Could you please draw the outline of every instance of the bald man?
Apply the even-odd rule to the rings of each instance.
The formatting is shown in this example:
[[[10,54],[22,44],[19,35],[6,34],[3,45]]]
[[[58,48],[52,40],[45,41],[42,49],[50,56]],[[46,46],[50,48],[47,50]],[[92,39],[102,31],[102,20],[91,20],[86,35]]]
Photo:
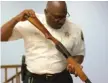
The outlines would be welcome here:
[[[80,64],[83,62],[84,56],[84,43],[82,31],[78,26],[70,21],[67,17],[68,13],[67,11],[67,7],[65,1],[48,1],[47,5],[44,11],[44,14],[40,14],[36,13],[32,10],[27,10],[27,9],[23,11],[19,14],[3,25],[1,31],[1,41],[10,41],[19,39],[23,39],[24,40],[25,52],[25,61],[26,67],[23,83],[73,83],[73,80],[70,74],[71,73],[77,75],[76,70],[75,72],[74,66],[67,63],[65,57],[56,49],[54,44],[50,41],[45,38],[41,32],[37,29],[28,21],[24,17],[25,13],[26,14],[34,18],[36,15],[40,21],[52,35],[62,43],[72,55],[76,61]]]

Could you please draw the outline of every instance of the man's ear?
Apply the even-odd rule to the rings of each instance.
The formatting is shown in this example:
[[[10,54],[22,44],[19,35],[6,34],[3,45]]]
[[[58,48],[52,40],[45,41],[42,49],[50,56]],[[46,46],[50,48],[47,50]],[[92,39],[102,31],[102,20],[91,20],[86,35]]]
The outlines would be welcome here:
[[[44,11],[45,15],[47,15],[47,10],[45,8]]]

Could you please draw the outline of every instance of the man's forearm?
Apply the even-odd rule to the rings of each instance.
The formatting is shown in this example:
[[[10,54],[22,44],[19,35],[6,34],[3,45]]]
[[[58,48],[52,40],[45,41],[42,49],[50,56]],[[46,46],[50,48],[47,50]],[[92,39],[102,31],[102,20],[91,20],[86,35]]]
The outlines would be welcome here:
[[[4,24],[1,28],[1,41],[8,41],[9,37],[13,34],[12,33],[14,27],[17,23],[17,22],[16,18],[12,18],[11,20]]]
[[[77,55],[72,57],[80,64],[82,64],[84,57],[83,55]]]

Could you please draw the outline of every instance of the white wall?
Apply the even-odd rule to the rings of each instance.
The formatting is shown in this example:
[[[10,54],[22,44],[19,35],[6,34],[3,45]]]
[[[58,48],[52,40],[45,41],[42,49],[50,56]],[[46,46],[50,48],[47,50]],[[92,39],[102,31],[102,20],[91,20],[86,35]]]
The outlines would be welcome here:
[[[84,68],[83,69],[84,71],[88,76],[91,79],[92,83],[107,83],[108,81],[108,64],[107,66],[108,58],[107,54],[108,48],[108,32],[107,34],[108,28],[108,2],[75,2],[69,1],[67,2],[68,10],[71,16],[70,18],[72,21],[73,22],[82,26],[82,29],[84,34],[86,49],[86,54],[85,59],[83,63]],[[30,2],[2,2],[1,5],[1,24],[5,23],[7,21],[19,13],[23,10],[28,8],[29,9],[33,9],[37,12],[39,13],[43,13],[43,9],[45,8],[46,2],[41,1],[43,2],[35,1],[37,2],[32,2],[28,1]],[[19,40],[17,41],[6,43],[1,43],[2,60],[2,64],[20,64],[21,57],[24,53],[24,49],[23,40]],[[82,83],[80,79],[78,78],[74,78],[75,83]],[[2,78],[3,80],[3,75]]]

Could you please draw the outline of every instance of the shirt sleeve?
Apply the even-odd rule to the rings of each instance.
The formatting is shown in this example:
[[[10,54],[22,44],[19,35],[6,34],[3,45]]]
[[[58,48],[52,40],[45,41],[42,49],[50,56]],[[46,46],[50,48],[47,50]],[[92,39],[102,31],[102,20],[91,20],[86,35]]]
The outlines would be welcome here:
[[[83,55],[84,57],[85,53],[85,48],[84,41],[83,32],[81,30],[74,42],[74,44],[71,51],[72,52],[72,56]]]
[[[22,38],[22,34],[21,34],[19,29],[21,28],[21,25],[20,27],[17,23],[12,32],[12,34],[8,41],[10,41],[17,40]]]

